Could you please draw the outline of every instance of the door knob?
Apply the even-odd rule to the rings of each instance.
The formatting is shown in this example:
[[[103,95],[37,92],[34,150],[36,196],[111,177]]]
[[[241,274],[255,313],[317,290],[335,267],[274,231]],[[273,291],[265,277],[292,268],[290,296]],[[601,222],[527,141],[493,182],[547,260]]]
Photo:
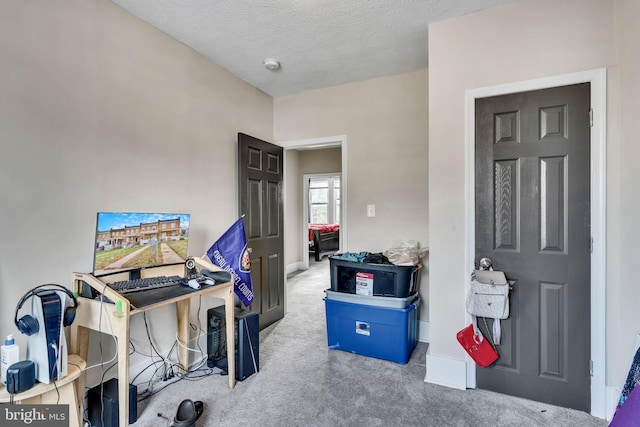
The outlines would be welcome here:
[[[491,259],[484,257],[486,258],[481,258],[479,262],[479,266],[480,270],[490,270],[491,266],[492,268],[492,263]]]

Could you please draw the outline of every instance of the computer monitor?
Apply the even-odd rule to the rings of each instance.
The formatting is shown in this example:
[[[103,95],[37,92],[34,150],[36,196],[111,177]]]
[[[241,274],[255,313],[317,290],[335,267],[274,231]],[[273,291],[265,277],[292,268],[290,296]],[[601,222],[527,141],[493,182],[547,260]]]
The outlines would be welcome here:
[[[137,270],[157,266],[184,263],[187,257],[190,218],[190,214],[166,213],[101,212],[97,216],[94,255],[93,275],[98,276],[130,270]]]

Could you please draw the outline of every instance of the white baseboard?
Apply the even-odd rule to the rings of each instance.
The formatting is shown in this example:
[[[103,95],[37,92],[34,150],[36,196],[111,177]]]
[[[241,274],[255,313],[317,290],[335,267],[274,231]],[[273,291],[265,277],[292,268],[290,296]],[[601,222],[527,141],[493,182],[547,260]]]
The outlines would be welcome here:
[[[431,383],[457,389],[466,389],[466,361],[427,354],[426,363],[427,367],[426,371],[425,382]],[[606,420],[610,422],[615,412],[621,392],[617,387],[607,386],[606,391]]]
[[[429,342],[429,322],[427,321],[418,321],[418,335],[417,340],[420,342]]]
[[[466,364],[464,360],[453,359],[444,357],[427,354],[426,363],[426,371],[425,382],[431,383],[457,389],[466,390]]]
[[[287,275],[295,272],[299,270],[303,270],[303,263],[301,262],[295,262],[297,263],[288,264],[285,268],[285,275]]]
[[[607,421],[611,421],[612,419],[619,401],[621,393],[621,390],[615,387],[608,386],[606,388],[606,400],[605,404],[606,418]]]

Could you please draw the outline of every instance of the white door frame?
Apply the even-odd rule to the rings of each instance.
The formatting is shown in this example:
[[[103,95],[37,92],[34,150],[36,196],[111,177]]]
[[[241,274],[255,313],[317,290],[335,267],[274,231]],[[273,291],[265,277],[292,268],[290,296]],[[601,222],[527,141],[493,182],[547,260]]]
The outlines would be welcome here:
[[[591,379],[591,415],[604,419],[606,402],[606,205],[606,105],[607,77],[605,68],[469,90],[465,94],[465,163],[466,179],[465,194],[466,202],[465,206],[466,226],[465,259],[466,271],[470,272],[474,269],[475,247],[475,99],[583,83],[590,83],[591,103],[593,110],[593,125],[591,129],[591,172],[590,176],[591,190],[591,230],[593,246],[591,257],[591,358],[593,365],[593,375]],[[476,388],[476,365],[467,355],[466,359],[467,373],[467,388]],[[471,321],[470,315],[466,314],[467,323]]]
[[[283,147],[285,151],[285,163],[288,150],[299,149],[316,149],[336,147],[341,147],[341,190],[341,215],[339,245],[339,249],[342,253],[347,246],[348,227],[347,226],[348,186],[347,179],[348,175],[347,170],[347,135],[337,135],[328,137],[277,142],[277,144]],[[302,260],[301,269],[308,269],[309,265],[308,242],[308,232],[306,233],[302,230],[301,248],[302,250],[301,258]],[[308,205],[303,202],[303,209],[305,216],[308,212]],[[303,201],[308,187],[308,182],[307,187],[303,188]],[[302,223],[307,223],[305,219]],[[330,175],[336,175],[335,173]]]

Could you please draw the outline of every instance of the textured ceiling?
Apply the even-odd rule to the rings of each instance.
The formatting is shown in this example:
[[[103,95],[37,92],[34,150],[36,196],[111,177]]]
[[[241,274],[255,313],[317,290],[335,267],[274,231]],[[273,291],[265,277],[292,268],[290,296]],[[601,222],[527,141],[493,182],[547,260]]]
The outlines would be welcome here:
[[[134,15],[188,46],[247,82],[274,97],[366,79],[414,71],[427,67],[427,28],[430,23],[515,1],[510,0],[169,0],[111,0]],[[275,58],[282,64],[278,71],[268,71],[263,65],[264,58]]]

